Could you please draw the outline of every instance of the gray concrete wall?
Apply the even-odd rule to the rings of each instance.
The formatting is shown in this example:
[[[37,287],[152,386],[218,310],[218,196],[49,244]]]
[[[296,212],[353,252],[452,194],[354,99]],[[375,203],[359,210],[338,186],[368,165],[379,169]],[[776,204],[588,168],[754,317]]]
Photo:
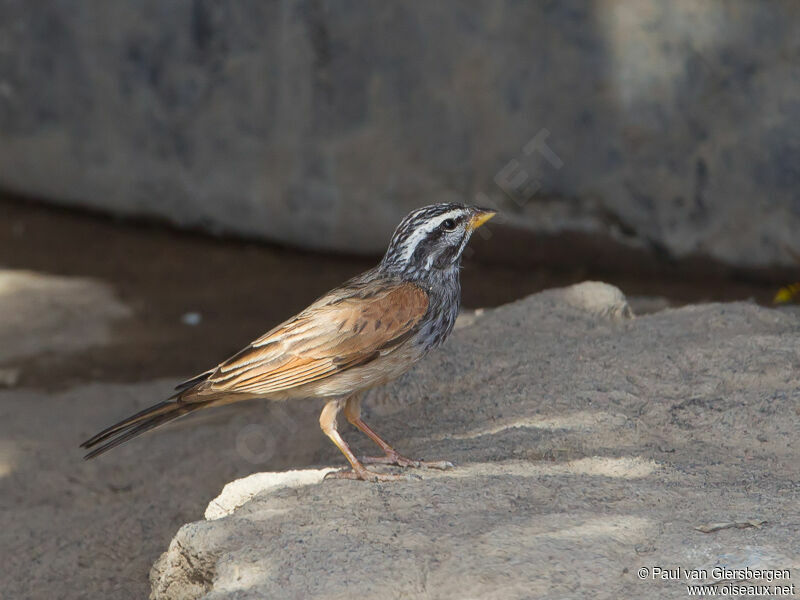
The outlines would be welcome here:
[[[606,233],[640,247],[651,246],[676,257],[699,254],[740,265],[757,266],[791,262],[784,245],[796,245],[800,228],[800,5],[795,2],[610,0],[590,2],[371,2],[148,0],[0,0],[0,186],[61,203],[93,207],[120,214],[158,216],[182,225],[246,234],[308,247],[378,252],[400,217],[412,207],[444,199],[500,204],[511,222],[538,231],[576,230]]]

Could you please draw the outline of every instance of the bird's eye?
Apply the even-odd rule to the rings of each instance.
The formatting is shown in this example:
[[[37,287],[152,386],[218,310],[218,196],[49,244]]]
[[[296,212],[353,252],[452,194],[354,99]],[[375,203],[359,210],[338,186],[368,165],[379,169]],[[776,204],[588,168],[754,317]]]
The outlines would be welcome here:
[[[451,231],[455,230],[456,226],[456,224],[455,220],[451,219],[445,219],[441,224],[441,228],[446,231]]]

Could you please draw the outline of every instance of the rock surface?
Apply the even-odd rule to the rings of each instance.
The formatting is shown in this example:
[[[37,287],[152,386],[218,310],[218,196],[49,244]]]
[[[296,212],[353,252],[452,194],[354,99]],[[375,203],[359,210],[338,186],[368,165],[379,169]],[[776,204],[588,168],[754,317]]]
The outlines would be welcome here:
[[[0,363],[13,359],[20,359],[42,352],[68,352],[106,343],[111,338],[111,326],[114,321],[130,316],[130,309],[118,300],[109,287],[97,281],[74,277],[62,277],[31,272],[0,268]]]
[[[737,265],[793,264],[783,247],[795,245],[799,226],[800,140],[800,4],[788,2],[757,3],[746,0],[668,3],[651,0],[538,3],[493,3],[457,0],[432,3],[272,2],[222,3],[199,0],[43,0],[0,4],[0,186],[62,203],[95,208],[117,214],[157,216],[182,225],[239,233],[310,247],[377,252],[383,250],[388,233],[412,206],[448,199],[500,204],[510,223],[533,230],[595,232],[678,257],[699,253]]]
[[[219,492],[224,482],[250,474],[256,469],[284,469],[329,460],[334,456],[319,433],[317,404],[300,402],[287,413],[284,406],[254,403],[174,425],[151,437],[118,449],[99,460],[84,462],[78,444],[104,427],[168,396],[177,380],[73,385],[70,381],[49,380],[47,384],[20,376],[42,355],[63,360],[80,355],[86,348],[111,352],[123,326],[127,326],[132,311],[107,285],[92,279],[56,276],[24,271],[0,270],[0,547],[4,561],[0,574],[0,597],[12,599],[58,598],[65,600],[95,598],[138,600],[148,596],[148,570],[180,525],[202,514],[208,498]]]
[[[4,555],[0,581],[1,598],[82,600],[88,597],[139,600],[148,596],[147,572],[181,524],[200,517],[209,499],[218,493],[225,482],[248,475],[258,469],[285,469],[334,460],[335,454],[328,449],[317,424],[319,407],[311,402],[293,407],[294,428],[283,429],[273,426],[286,416],[279,410],[257,403],[208,414],[192,421],[183,421],[96,460],[84,462],[78,444],[104,427],[167,396],[175,384],[175,379],[135,384],[95,384],[75,387],[63,392],[19,388],[0,391],[0,546]],[[281,445],[281,453],[269,451],[273,446],[262,443],[258,455],[239,453],[239,440],[248,430],[248,423],[263,422],[261,435],[269,435],[269,443]]]
[[[744,303],[697,305],[634,318],[619,303],[621,294],[600,284],[551,291],[493,310],[479,312],[455,332],[447,347],[372,399],[368,420],[406,455],[454,461],[457,467],[447,472],[421,471],[419,479],[387,484],[319,480],[322,471],[254,475],[235,483],[208,508],[214,519],[183,525],[151,572],[152,598],[410,598],[687,598],[686,581],[653,579],[652,567],[707,569],[706,582],[712,582],[712,567],[788,569],[800,573],[799,475],[800,315],[796,310],[776,311]],[[695,527],[722,522],[759,524],[704,533]],[[599,302],[574,302],[592,289],[611,303],[608,310],[598,310]],[[361,452],[374,450],[348,428],[345,434]],[[637,573],[644,567],[651,570],[642,580]]]

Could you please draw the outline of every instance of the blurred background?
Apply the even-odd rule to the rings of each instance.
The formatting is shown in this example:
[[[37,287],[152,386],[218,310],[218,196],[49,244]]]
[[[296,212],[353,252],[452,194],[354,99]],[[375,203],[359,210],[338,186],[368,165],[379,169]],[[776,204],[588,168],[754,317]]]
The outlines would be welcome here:
[[[800,272],[800,4],[795,0],[394,1],[308,0],[0,0],[0,511],[11,515],[0,531],[6,562],[0,588],[16,598],[146,597],[146,573],[181,524],[197,519],[226,482],[252,473],[341,463],[342,457],[318,430],[318,404],[246,404],[180,422],[95,461],[83,462],[77,444],[104,427],[167,396],[177,381],[209,368],[347,278],[376,264],[397,222],[412,208],[446,200],[495,207],[501,214],[474,235],[462,275],[465,308],[498,306],[537,291],[594,278],[620,286],[638,315],[694,302],[750,300],[766,305],[798,298]],[[396,399],[377,397],[367,408],[391,416]],[[411,378],[409,397],[426,398]]]
[[[7,269],[101,281],[128,310],[108,345],[63,356],[28,352],[22,382],[182,375],[207,367],[344,279],[376,262],[397,222],[412,208],[444,200],[497,207],[502,215],[475,241],[465,269],[464,298],[466,307],[494,306],[545,288],[593,278],[618,284],[642,313],[691,301],[747,299],[770,303],[778,289],[796,279],[800,246],[800,8],[797,2],[600,0],[589,2],[379,2],[156,0],[2,0],[0,12],[0,264]],[[23,305],[18,279],[3,288]]]

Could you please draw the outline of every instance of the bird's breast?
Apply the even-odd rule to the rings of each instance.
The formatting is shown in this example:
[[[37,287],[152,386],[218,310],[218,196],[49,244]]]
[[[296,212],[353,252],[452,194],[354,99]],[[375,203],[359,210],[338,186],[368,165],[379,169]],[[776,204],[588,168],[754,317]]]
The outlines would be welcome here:
[[[429,294],[429,307],[418,334],[415,338],[415,342],[423,347],[423,352],[427,352],[442,345],[452,331],[460,308],[460,285],[457,277],[431,287]]]

